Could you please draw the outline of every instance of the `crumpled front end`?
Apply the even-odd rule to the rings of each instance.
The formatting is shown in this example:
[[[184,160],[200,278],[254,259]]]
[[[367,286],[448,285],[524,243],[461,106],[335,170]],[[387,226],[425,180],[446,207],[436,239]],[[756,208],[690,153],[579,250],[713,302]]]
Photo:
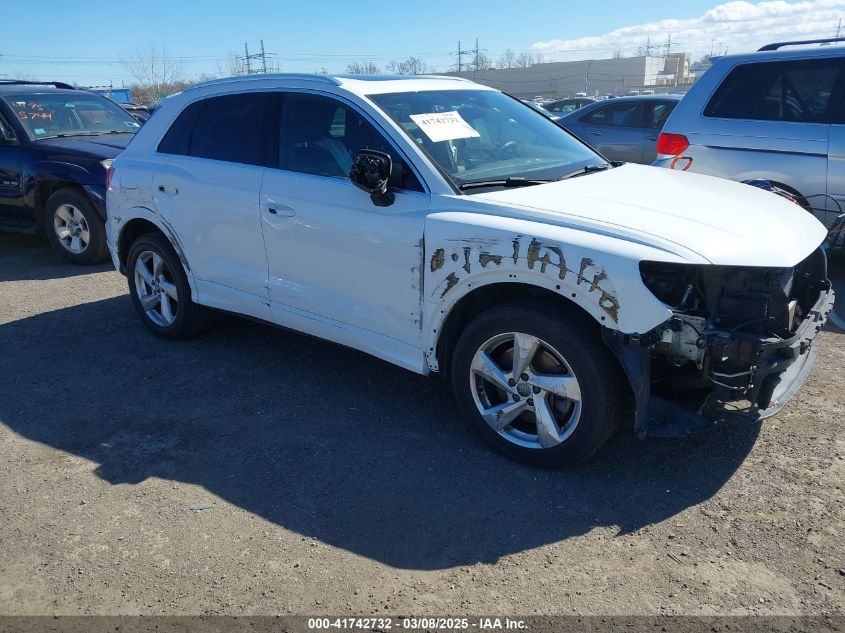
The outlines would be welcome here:
[[[818,249],[794,268],[777,268],[674,264],[641,262],[641,278],[650,291],[673,311],[672,317],[647,333],[635,336],[605,329],[604,340],[617,355],[631,383],[636,399],[635,430],[642,435],[677,436],[709,428],[723,420],[739,417],[758,421],[777,412],[792,398],[805,381],[813,365],[816,352],[814,340],[832,311],[834,295],[827,273],[825,251]]]

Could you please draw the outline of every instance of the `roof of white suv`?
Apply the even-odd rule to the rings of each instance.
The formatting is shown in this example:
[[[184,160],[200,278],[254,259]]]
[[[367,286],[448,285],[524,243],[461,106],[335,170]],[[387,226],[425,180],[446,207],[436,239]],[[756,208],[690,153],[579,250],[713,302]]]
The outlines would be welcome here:
[[[184,93],[211,86],[228,86],[249,83],[266,87],[270,85],[277,87],[300,87],[304,84],[337,86],[360,96],[375,94],[417,91],[468,89],[489,90],[493,89],[459,77],[431,75],[330,75],[295,73],[277,73],[275,74],[261,74],[222,78],[200,83],[185,89]]]

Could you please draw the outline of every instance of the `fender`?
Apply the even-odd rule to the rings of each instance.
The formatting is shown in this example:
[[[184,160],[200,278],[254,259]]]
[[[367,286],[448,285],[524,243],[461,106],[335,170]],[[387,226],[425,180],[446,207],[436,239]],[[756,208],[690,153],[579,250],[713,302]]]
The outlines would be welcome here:
[[[438,370],[434,355],[442,326],[449,313],[462,298],[479,287],[496,283],[519,283],[533,285],[553,292],[573,302],[606,328],[634,335],[647,332],[671,317],[671,310],[655,297],[644,293],[638,263],[643,260],[674,261],[681,263],[687,260],[661,250],[612,237],[532,221],[471,213],[445,212],[428,215],[425,228],[424,297],[425,352],[430,370]]]
[[[113,214],[107,223],[107,237],[115,268],[121,273],[125,275],[126,271],[120,260],[121,255],[118,251],[121,237],[126,226],[133,220],[140,219],[145,220],[156,226],[169,241],[179,257],[185,271],[191,291],[191,297],[194,302],[198,301],[198,296],[195,279],[188,261],[185,255],[183,246],[172,226],[159,214],[146,207],[136,206]]]
[[[53,160],[39,160],[27,166],[22,166],[24,170],[23,179],[25,183],[25,206],[34,212],[47,202],[45,201],[37,198],[39,185],[46,182],[66,182],[73,186],[80,188],[86,195],[102,219],[106,220],[105,191],[105,172],[96,160],[92,158],[89,165]],[[95,163],[100,170],[92,169]],[[79,162],[87,163],[90,161],[86,159]],[[41,219],[37,217],[39,224]]]

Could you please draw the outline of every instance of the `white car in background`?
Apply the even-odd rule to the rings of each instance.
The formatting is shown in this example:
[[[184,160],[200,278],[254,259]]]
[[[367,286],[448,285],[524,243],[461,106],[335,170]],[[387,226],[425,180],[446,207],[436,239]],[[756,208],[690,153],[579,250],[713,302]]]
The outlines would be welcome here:
[[[116,268],[127,275],[131,296],[143,322],[159,337],[178,340],[205,328],[211,308],[237,313],[353,347],[415,372],[449,376],[459,406],[490,445],[511,458],[539,465],[569,464],[591,455],[623,422],[640,434],[677,435],[708,427],[725,416],[725,402],[744,402],[746,418],[759,419],[780,409],[807,377],[815,354],[814,340],[834,301],[821,244],[826,232],[817,220],[776,195],[733,182],[635,165],[615,167],[547,118],[499,91],[456,78],[363,78],[310,75],[263,75],[211,81],[168,98],[113,164],[108,191],[108,243]]]

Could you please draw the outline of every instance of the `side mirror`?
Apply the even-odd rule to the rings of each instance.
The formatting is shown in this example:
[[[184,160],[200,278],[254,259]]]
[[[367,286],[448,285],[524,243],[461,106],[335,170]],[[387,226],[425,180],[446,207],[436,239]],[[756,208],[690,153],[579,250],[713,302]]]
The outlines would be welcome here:
[[[356,186],[369,193],[374,204],[378,206],[388,206],[394,202],[394,194],[389,191],[389,187],[392,168],[392,159],[387,153],[371,150],[360,150],[357,154],[354,162],[349,172],[349,178]]]

